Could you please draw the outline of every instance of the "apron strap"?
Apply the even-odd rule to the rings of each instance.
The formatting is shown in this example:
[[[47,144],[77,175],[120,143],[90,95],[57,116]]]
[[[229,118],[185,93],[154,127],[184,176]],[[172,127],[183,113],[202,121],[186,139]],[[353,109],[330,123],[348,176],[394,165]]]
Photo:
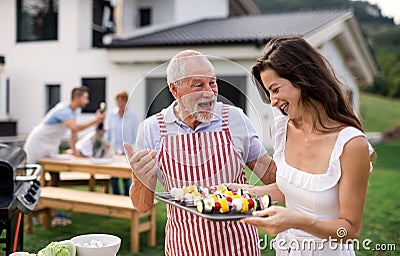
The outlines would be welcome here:
[[[160,129],[161,138],[165,137],[167,136],[167,132],[166,127],[164,120],[163,115],[160,111],[156,116]]]
[[[229,131],[228,121],[229,111],[229,106],[224,104],[222,110],[222,130],[225,131]]]

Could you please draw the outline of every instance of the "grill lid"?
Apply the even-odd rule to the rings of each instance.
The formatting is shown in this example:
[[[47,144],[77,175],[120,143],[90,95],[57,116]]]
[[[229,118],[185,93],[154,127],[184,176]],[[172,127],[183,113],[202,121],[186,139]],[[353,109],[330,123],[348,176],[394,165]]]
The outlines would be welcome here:
[[[3,168],[3,165],[6,166],[13,171],[14,170],[26,159],[26,154],[24,150],[20,148],[16,147],[14,147],[4,144],[0,144],[0,162]]]
[[[26,154],[24,150],[20,148],[16,147],[9,146],[5,144],[0,144],[0,194],[12,194],[14,191],[14,172],[17,168],[26,158]]]

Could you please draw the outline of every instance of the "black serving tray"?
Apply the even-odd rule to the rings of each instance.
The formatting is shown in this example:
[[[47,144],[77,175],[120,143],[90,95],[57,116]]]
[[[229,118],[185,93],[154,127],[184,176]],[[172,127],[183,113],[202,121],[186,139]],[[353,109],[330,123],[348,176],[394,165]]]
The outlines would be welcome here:
[[[167,192],[155,192],[156,196],[155,198],[158,200],[171,205],[192,213],[199,216],[212,221],[237,221],[244,218],[250,217],[252,216],[252,212],[250,211],[246,213],[230,213],[232,212],[226,213],[213,212],[211,213],[201,213],[197,211],[196,207],[192,204],[188,204],[184,205],[177,201]]]

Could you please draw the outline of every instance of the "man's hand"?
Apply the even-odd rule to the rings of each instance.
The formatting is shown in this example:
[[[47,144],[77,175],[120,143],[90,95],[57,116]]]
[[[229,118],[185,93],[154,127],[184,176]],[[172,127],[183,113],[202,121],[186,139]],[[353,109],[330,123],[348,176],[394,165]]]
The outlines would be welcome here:
[[[132,202],[134,206],[140,213],[144,213],[148,211],[152,206],[154,201],[154,193],[156,185],[157,178],[156,173],[157,167],[155,159],[156,151],[152,151],[147,149],[136,152],[129,143],[124,142],[124,146],[125,152],[131,167],[132,171],[132,184],[130,190],[130,195]]]
[[[124,147],[126,154],[133,172],[133,180],[135,183],[135,179],[139,181],[149,189],[154,191],[157,179],[156,176],[157,165],[155,160],[156,152],[157,151],[146,149],[139,151],[135,151],[130,144],[125,142]]]
[[[99,124],[103,122],[106,116],[106,112],[102,112],[99,110],[97,110],[96,113],[96,122]]]

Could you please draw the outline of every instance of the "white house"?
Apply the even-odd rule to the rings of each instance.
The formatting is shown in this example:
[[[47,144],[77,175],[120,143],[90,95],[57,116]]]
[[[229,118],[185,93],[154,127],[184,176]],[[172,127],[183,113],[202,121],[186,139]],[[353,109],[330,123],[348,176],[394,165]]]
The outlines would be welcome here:
[[[263,104],[253,86],[249,71],[267,41],[274,36],[287,35],[300,35],[319,48],[333,64],[338,74],[350,87],[354,104],[358,109],[358,84],[371,83],[377,72],[376,65],[355,18],[350,10],[331,10],[262,15],[252,1],[234,0],[95,0],[1,0],[0,5],[0,56],[5,57],[5,65],[0,74],[0,119],[15,118],[18,122],[18,134],[27,134],[39,121],[50,107],[58,100],[69,100],[71,88],[86,83],[91,89],[92,105],[80,116],[81,120],[89,118],[101,100],[106,100],[110,108],[114,106],[113,97],[118,90],[125,89],[131,93],[129,105],[142,119],[168,104],[171,99],[166,89],[165,76],[166,62],[179,51],[188,48],[198,50],[207,55],[214,56],[213,60],[220,83],[221,98],[244,109],[262,136],[266,146],[270,146],[267,130],[272,120],[272,112],[269,106]]]

